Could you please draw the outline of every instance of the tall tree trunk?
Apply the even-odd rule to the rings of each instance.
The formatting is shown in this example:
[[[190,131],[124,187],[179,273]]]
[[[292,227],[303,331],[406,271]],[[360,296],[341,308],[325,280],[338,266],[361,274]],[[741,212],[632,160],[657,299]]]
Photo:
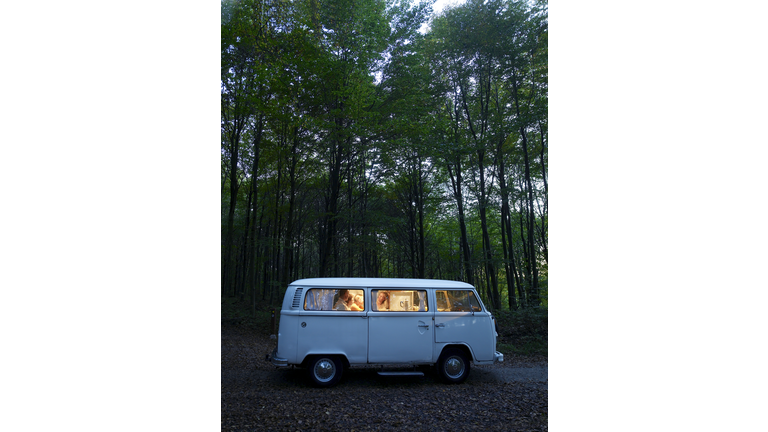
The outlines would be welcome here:
[[[256,313],[256,303],[258,284],[258,269],[256,260],[258,243],[258,234],[256,221],[258,204],[258,178],[259,166],[261,151],[261,142],[264,126],[265,117],[263,113],[260,113],[257,123],[257,128],[253,144],[254,158],[252,166],[252,171],[253,210],[251,213],[252,218],[251,225],[252,232],[250,238],[249,250],[250,250],[248,266],[251,277],[249,277],[252,303],[252,312],[254,317]],[[263,210],[260,215],[263,219]],[[258,224],[261,225],[261,219]]]
[[[353,178],[353,171],[350,167],[347,171],[347,208],[348,212],[347,223],[347,259],[346,257],[347,264],[346,277],[354,277],[354,237],[353,233],[354,219],[353,192],[354,187]]]
[[[320,248],[319,277],[325,277],[333,275],[329,268],[332,263],[331,260],[334,238],[336,234],[337,218],[338,193],[340,186],[338,176],[339,166],[334,161],[331,169],[327,195],[325,201],[325,211],[323,216],[322,233]]]
[[[514,264],[514,253],[510,236],[508,245],[507,239],[511,229],[509,222],[510,217],[509,198],[506,182],[505,163],[503,151],[503,144],[504,140],[500,138],[497,149],[497,158],[500,192],[502,200],[501,217],[501,227],[502,247],[505,265],[508,296],[508,303],[510,310],[517,310],[517,303],[515,297],[515,290],[514,275],[515,271]]]
[[[466,87],[460,83],[462,91],[462,102],[469,129],[475,143],[478,160],[478,168],[480,179],[480,191],[479,204],[486,276],[489,281],[488,285],[492,294],[491,299],[494,309],[501,309],[501,304],[498,289],[498,281],[495,269],[487,225],[486,209],[488,204],[485,180],[485,153],[484,138],[487,126],[488,111],[490,95],[490,69],[486,77],[481,73],[478,81],[483,84],[479,93],[479,102],[481,115],[479,135],[475,130],[467,101]]]
[[[485,169],[483,161],[485,156],[484,151],[478,151],[478,157],[481,162],[479,163],[480,179],[480,210],[481,228],[483,239],[483,243],[485,262],[486,276],[489,280],[488,284],[492,302],[495,309],[501,309],[501,304],[498,289],[498,282],[490,242],[487,224],[487,218],[486,211],[488,204],[488,198],[486,193],[486,189],[484,169]]]
[[[417,155],[417,164],[416,168],[417,176],[417,201],[418,221],[419,225],[418,229],[419,235],[419,243],[418,247],[419,259],[418,278],[425,278],[425,263],[426,259],[425,252],[424,212],[424,206],[425,194],[423,178],[421,170],[421,157]]]
[[[455,165],[455,177],[450,162],[447,166],[451,182],[454,198],[456,200],[458,212],[458,219],[460,231],[460,246],[463,258],[462,263],[462,271],[468,284],[474,285],[473,271],[471,264],[471,257],[468,242],[468,238],[465,219],[462,185],[462,171],[460,157],[457,155]]]
[[[233,265],[234,233],[234,218],[237,201],[237,196],[239,184],[237,178],[240,137],[243,126],[236,123],[233,130],[229,134],[230,160],[230,197],[227,221],[227,228],[224,243],[224,268],[222,272],[222,290],[230,296],[234,296],[234,285],[235,266]]]
[[[238,278],[238,293],[241,301],[243,300],[248,288],[248,278],[250,273],[249,269],[250,251],[249,246],[251,242],[250,240],[251,232],[251,218],[254,189],[253,178],[247,194],[245,221],[243,233],[241,252],[242,258],[238,266],[242,265],[242,276]]]
[[[329,182],[326,196],[325,209],[325,213],[323,218],[324,238],[321,239],[320,260],[320,264],[319,273],[320,277],[333,276],[338,276],[338,257],[335,239],[337,235],[338,215],[338,202],[341,185],[341,173],[342,161],[344,154],[344,143],[341,139],[341,132],[344,126],[343,119],[337,119],[336,128],[335,146],[331,153],[331,157],[329,171]],[[335,259],[331,262],[332,254]],[[332,265],[333,271],[328,270]]]
[[[530,250],[528,248],[525,234],[524,221],[526,219],[525,200],[520,201],[520,210],[518,219],[519,221],[520,239],[522,244],[523,255],[521,265],[521,269],[525,266],[526,270],[530,268],[525,264],[529,259],[528,255]],[[521,306],[526,307],[533,305],[529,297],[531,281],[531,275],[526,271],[523,275],[523,283],[518,285]]]
[[[298,160],[298,127],[294,126],[292,129],[292,143],[289,156],[290,158],[288,169],[289,178],[288,181],[290,186],[287,219],[287,226],[283,242],[283,256],[284,260],[283,269],[283,278],[281,282],[281,287],[286,287],[291,281],[290,279],[293,272],[293,265],[294,253],[293,249],[294,229],[294,206],[296,198],[296,172]]]
[[[541,238],[541,242],[543,249],[543,257],[546,263],[548,260],[547,236],[548,214],[548,186],[547,177],[546,154],[546,144],[544,127],[540,120],[538,123],[540,134],[540,142],[541,146],[540,153],[540,160],[542,172],[542,176],[544,189],[543,204]]]
[[[271,238],[272,223],[271,219],[267,216],[267,225],[263,237],[265,240],[261,248],[260,258],[262,262],[262,268],[261,270],[262,274],[261,278],[262,284],[262,301],[266,301],[269,288],[269,264],[271,260],[271,247],[268,240]]]
[[[535,221],[533,191],[530,170],[530,164],[527,137],[525,123],[522,118],[521,114],[516,73],[513,68],[513,75],[512,79],[513,87],[513,97],[515,104],[517,118],[520,123],[519,130],[522,141],[522,147],[524,159],[524,179],[527,191],[527,210],[528,214],[527,221],[527,233],[528,239],[527,243],[528,251],[527,269],[530,276],[530,300],[534,306],[538,305],[538,275],[536,259],[536,250],[534,238],[534,227]]]

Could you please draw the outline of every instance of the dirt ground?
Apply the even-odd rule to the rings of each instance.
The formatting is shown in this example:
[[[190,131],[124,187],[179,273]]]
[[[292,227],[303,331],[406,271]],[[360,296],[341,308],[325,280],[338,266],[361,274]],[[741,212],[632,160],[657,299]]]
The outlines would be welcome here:
[[[393,430],[421,431],[426,430],[455,431],[466,430],[547,431],[548,410],[547,362],[545,357],[526,357],[505,355],[505,363],[489,366],[473,366],[468,379],[460,385],[448,385],[441,382],[434,371],[426,367],[424,377],[380,377],[374,368],[352,368],[344,372],[341,382],[333,388],[320,389],[310,386],[305,369],[277,368],[264,360],[276,342],[245,327],[222,325],[221,360],[222,367],[221,390],[222,403],[221,416],[222,431]]]

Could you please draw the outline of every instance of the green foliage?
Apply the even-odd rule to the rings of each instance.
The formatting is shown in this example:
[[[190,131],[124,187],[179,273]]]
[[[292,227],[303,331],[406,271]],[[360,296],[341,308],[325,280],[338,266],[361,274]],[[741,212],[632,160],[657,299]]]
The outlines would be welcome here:
[[[280,290],[294,278],[322,276],[424,277],[466,280],[471,276],[487,297],[486,276],[492,275],[500,292],[494,309],[507,308],[506,298],[546,291],[547,196],[547,50],[546,10],[528,2],[507,0],[471,1],[433,17],[432,1],[388,0],[226,0],[222,2],[221,38],[222,136],[222,295],[242,299],[243,319],[251,319],[262,304],[279,302]],[[511,225],[508,242],[502,242],[502,219]],[[546,297],[532,300],[522,306],[546,305]],[[507,293],[506,278],[514,279],[515,291]],[[502,199],[509,201],[510,215],[502,214]],[[429,32],[419,31],[431,18]],[[502,168],[506,186],[499,185]],[[526,133],[528,146],[521,146]]]
[[[255,311],[245,302],[235,298],[229,297],[223,297],[221,300],[221,315],[222,325],[235,325],[251,329],[261,334],[270,334],[272,319],[271,319],[273,309],[275,312],[275,330],[279,321],[280,306],[260,306]]]
[[[497,321],[499,336],[497,342],[499,349],[503,352],[525,355],[547,355],[548,337],[548,309],[543,307],[529,308],[514,311],[506,310],[493,313]]]

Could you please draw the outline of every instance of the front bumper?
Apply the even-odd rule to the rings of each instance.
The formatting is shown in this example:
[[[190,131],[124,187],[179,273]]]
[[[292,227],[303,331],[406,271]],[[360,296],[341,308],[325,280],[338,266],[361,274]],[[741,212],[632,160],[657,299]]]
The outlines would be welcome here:
[[[494,355],[494,363],[501,363],[504,361],[504,357],[503,353],[496,351]]]
[[[270,355],[267,355],[267,359],[266,360],[270,361],[274,366],[281,367],[287,367],[288,365],[288,361],[287,359],[283,359],[276,356],[277,348],[275,348]]]

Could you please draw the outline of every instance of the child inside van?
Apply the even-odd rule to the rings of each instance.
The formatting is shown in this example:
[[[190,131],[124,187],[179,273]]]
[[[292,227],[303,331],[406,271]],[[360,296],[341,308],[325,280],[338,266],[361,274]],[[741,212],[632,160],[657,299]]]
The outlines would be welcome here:
[[[350,306],[350,310],[355,311],[363,311],[364,309],[363,296],[359,294],[358,294],[354,296],[354,300],[352,302]]]

